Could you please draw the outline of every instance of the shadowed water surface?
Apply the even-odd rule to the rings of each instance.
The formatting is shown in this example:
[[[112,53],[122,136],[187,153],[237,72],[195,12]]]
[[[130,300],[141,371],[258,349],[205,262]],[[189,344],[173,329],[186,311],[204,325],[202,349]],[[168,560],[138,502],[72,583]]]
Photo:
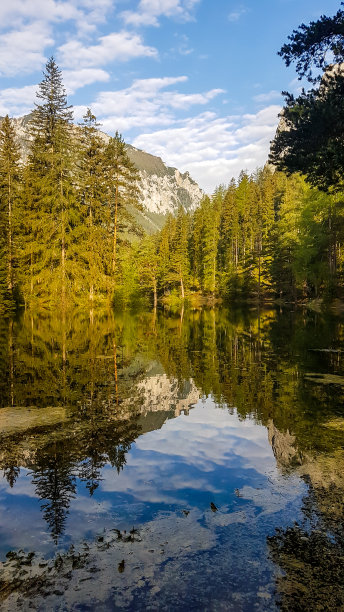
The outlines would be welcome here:
[[[1,324],[0,469],[0,601],[2,609],[107,610],[331,610],[344,608],[343,568],[344,407],[343,321],[306,312],[254,311],[231,312],[224,309],[168,314],[71,313],[67,316],[25,315]]]

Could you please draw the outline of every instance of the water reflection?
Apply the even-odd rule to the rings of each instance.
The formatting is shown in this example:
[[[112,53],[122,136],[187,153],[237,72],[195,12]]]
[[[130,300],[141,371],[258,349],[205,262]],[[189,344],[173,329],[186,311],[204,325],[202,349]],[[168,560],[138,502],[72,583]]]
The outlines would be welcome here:
[[[116,315],[106,311],[90,318],[85,312],[66,317],[26,314],[17,320],[1,323],[0,467],[4,473],[0,486],[0,526],[1,532],[0,599],[8,609],[18,606],[23,595],[37,607],[76,606],[113,608],[205,609],[243,610],[260,609],[299,609],[304,596],[309,610],[330,588],[332,609],[344,604],[340,575],[343,569],[343,412],[343,324],[340,320],[302,312],[253,311],[229,312],[223,309],[186,312],[181,315],[142,313]]]

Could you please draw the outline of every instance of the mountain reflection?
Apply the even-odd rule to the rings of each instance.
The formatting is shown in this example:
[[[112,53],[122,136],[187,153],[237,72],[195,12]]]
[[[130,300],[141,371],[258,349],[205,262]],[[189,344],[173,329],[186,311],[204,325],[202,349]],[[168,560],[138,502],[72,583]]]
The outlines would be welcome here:
[[[212,309],[179,313],[99,313],[91,317],[78,311],[67,317],[25,314],[14,321],[3,321],[0,328],[0,465],[6,485],[0,489],[1,529],[4,534],[1,554],[12,551],[3,567],[6,598],[11,591],[11,568],[22,562],[13,550],[33,550],[23,527],[6,532],[6,518],[12,507],[31,516],[36,554],[55,554],[50,543],[42,537],[42,516],[51,544],[61,547],[62,560],[73,569],[74,555],[66,552],[67,546],[85,541],[101,566],[97,536],[103,530],[100,543],[107,542],[112,564],[120,567],[118,581],[131,573],[140,582],[134,561],[126,556],[125,541],[131,542],[146,571],[162,573],[162,560],[137,552],[144,540],[147,552],[161,546],[158,534],[166,530],[164,547],[175,561],[192,552],[200,563],[217,564],[217,596],[228,597],[228,580],[220,577],[224,571],[236,585],[236,610],[249,608],[265,575],[271,576],[261,593],[261,609],[274,609],[273,592],[276,587],[281,608],[298,610],[307,580],[317,592],[331,587],[333,609],[343,597],[335,564],[342,568],[343,502],[343,408],[344,390],[342,341],[344,326],[341,320],[312,313],[246,310],[241,312]],[[177,569],[164,569],[160,587],[168,599],[168,576]],[[238,567],[244,572],[249,562],[252,575],[243,582],[237,577]],[[284,570],[283,578],[274,574],[276,564]],[[245,588],[252,599],[240,599]],[[230,549],[232,556],[225,563],[219,554],[227,556]],[[193,576],[195,582],[202,589],[202,578]],[[334,559],[327,568],[323,559]],[[315,561],[308,570],[313,551]],[[138,536],[133,526],[141,525]],[[170,535],[175,543],[167,545]],[[212,513],[211,503],[219,510]]]

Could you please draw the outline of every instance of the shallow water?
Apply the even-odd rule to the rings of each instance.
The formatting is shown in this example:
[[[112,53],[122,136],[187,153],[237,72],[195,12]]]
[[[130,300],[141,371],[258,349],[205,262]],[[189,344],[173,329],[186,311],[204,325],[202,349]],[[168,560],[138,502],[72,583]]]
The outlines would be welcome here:
[[[2,609],[106,610],[331,610],[344,608],[343,570],[344,406],[344,326],[342,320],[301,311],[249,310],[239,312],[222,309],[175,313],[71,313],[67,316],[24,315],[13,321],[4,321],[0,329],[0,470],[0,601]]]

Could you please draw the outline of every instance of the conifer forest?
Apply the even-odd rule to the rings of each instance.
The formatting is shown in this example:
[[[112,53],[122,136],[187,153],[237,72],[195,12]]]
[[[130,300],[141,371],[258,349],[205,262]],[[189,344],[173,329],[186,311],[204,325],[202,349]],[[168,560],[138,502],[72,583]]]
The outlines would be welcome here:
[[[2,311],[10,311],[21,306],[88,305],[103,304],[124,306],[142,301],[155,306],[160,302],[175,304],[187,299],[192,305],[217,300],[241,302],[281,300],[288,302],[300,302],[320,297],[326,300],[343,297],[344,250],[343,195],[340,190],[319,189],[298,172],[286,173],[269,163],[249,175],[244,169],[237,180],[231,179],[228,185],[220,185],[211,196],[205,195],[197,208],[189,213],[181,206],[176,217],[168,215],[162,231],[145,235],[132,212],[141,207],[139,174],[127,155],[125,141],[118,132],[106,141],[99,131],[98,121],[89,108],[80,125],[73,124],[73,112],[68,103],[60,70],[52,57],[47,64],[37,95],[38,102],[30,117],[26,155],[20,150],[11,121],[7,115],[0,125],[1,258],[0,297]]]

